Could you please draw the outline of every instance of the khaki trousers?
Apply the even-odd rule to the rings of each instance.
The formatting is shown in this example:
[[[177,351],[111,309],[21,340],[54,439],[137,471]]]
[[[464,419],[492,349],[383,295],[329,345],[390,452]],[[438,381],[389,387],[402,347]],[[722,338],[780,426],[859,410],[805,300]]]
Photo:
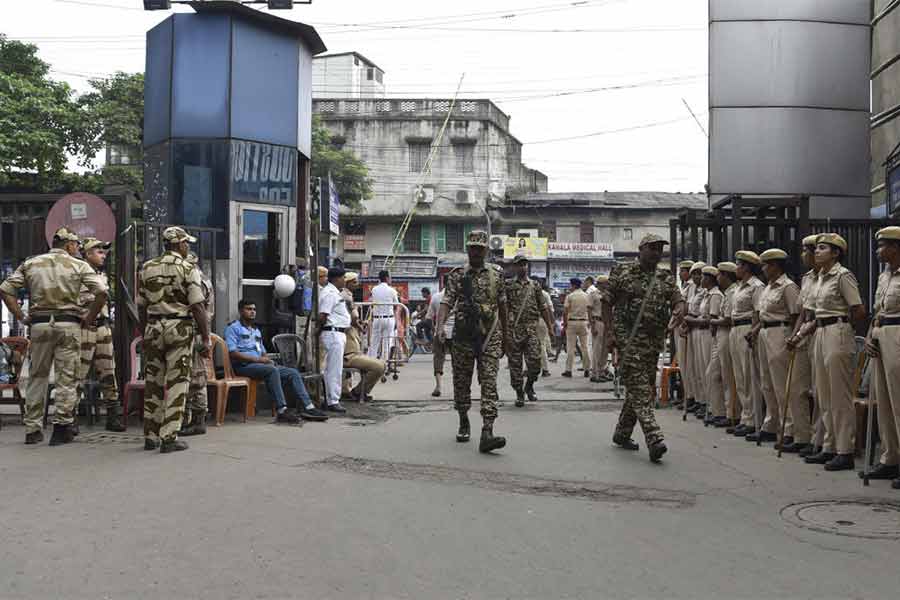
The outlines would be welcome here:
[[[753,381],[752,368],[753,352],[743,337],[752,329],[750,324],[732,327],[729,337],[732,361],[739,400],[741,405],[741,424],[750,427],[755,427],[753,405]]]
[[[789,395],[785,397],[785,392],[791,356],[785,343],[789,334],[785,327],[771,327],[760,331],[761,364],[768,383],[763,390],[771,389],[774,395],[774,415],[776,419],[775,426],[781,428],[779,419],[787,410],[786,436],[794,437],[795,443],[807,444],[810,440],[810,421],[808,397],[808,373],[804,378],[804,361],[808,366],[808,359],[799,352],[795,355]],[[768,395],[766,399],[768,417],[770,401]]]
[[[692,385],[689,380],[688,373],[688,367],[685,361],[686,353],[687,339],[682,337],[676,329],[675,335],[676,355],[685,398],[693,398],[693,392]]]
[[[572,372],[576,354],[576,339],[580,346],[582,357],[582,366],[584,370],[589,372],[591,367],[591,355],[589,345],[589,338],[588,334],[587,321],[577,321],[569,320],[566,330],[567,356],[566,371]]]
[[[879,431],[883,449],[880,463],[893,466],[900,463],[900,327],[896,326],[886,326],[873,329],[873,338],[878,341],[881,352],[881,359],[872,359],[874,380],[874,388],[878,409]]]
[[[818,328],[815,335],[815,375],[817,394],[821,403],[821,413],[825,429],[825,437],[823,441],[823,451],[841,454],[855,454],[855,429],[856,423],[852,392],[854,364],[855,345],[853,328],[847,323],[838,323],[833,325]]]
[[[370,357],[362,353],[357,353],[350,355],[344,355],[344,367],[359,369],[365,373],[364,390],[367,395],[375,386],[383,375],[386,367],[385,362]],[[342,394],[346,392],[350,392],[350,385],[351,381],[349,377],[343,380]]]
[[[726,329],[719,328],[717,332],[717,351],[723,386],[723,391],[725,395],[726,413],[727,419],[736,420],[740,417],[739,402],[733,402],[732,397],[736,398],[737,392],[735,386],[730,339],[730,328]]]
[[[710,357],[707,364],[706,375],[706,387],[709,403],[709,414],[714,417],[724,417],[726,413],[723,388],[723,383],[721,363],[719,355],[719,337],[714,337],[709,334]],[[705,333],[709,333],[708,329]]]
[[[77,372],[80,359],[80,349],[82,330],[78,323],[62,322],[34,324],[31,328],[31,341],[28,352],[29,376],[27,380],[25,397],[26,411],[24,421],[26,433],[41,431],[51,368],[55,371],[56,387],[54,399],[55,409],[53,420],[54,425],[69,425],[73,423],[76,399]]]
[[[787,365],[785,361],[786,349],[783,345],[784,337],[770,334],[774,330],[783,330],[779,327],[760,330],[755,347],[759,366],[760,388],[765,405],[765,414],[763,421],[762,430],[769,433],[777,433],[780,429],[779,425],[781,413],[780,408],[784,395],[784,383],[786,379]],[[781,394],[777,393],[775,379],[772,373],[773,369],[777,371],[777,375],[781,377]],[[781,341],[781,345],[779,348],[779,336]]]
[[[592,324],[592,376],[596,378],[604,372],[607,361],[606,342],[605,338],[606,328],[602,320],[596,318]]]
[[[693,357],[691,361],[691,371],[694,384],[695,398],[697,402],[705,405],[708,400],[708,392],[705,381],[706,367],[710,360],[712,339],[711,338],[709,329],[695,329],[690,332],[692,341]]]

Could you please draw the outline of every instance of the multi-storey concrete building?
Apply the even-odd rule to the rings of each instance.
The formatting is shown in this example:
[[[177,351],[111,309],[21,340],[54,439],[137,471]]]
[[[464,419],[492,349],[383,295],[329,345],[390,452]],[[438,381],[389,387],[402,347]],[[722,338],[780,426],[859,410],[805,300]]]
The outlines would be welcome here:
[[[380,98],[385,96],[384,71],[367,58],[355,52],[344,52],[346,53],[328,54],[317,57],[313,60],[312,81],[313,98]]]
[[[873,0],[872,40],[872,118],[871,122],[872,186],[873,206],[881,210],[890,196],[894,214],[900,212],[900,4],[894,0]]]

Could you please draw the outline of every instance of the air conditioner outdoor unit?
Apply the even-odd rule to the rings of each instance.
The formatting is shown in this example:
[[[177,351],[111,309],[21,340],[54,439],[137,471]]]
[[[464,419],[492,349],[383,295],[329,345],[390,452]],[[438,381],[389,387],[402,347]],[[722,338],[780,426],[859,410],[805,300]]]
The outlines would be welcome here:
[[[414,193],[414,198],[416,202],[422,203],[429,204],[433,203],[434,199],[434,188],[428,187],[419,187]]]
[[[536,229],[520,229],[522,230],[517,230],[516,235],[518,237],[535,238],[539,238],[539,231]]]
[[[504,235],[491,235],[489,242],[489,246],[491,250],[503,250],[505,242],[508,236]]]
[[[470,204],[474,202],[474,197],[469,191],[465,190],[458,190],[456,193],[456,202],[459,204]]]

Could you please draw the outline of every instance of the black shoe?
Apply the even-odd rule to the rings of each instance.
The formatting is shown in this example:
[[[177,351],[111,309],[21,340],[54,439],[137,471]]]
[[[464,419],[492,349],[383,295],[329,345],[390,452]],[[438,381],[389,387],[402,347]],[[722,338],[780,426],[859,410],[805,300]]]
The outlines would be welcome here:
[[[762,432],[749,434],[745,437],[746,441],[751,442],[773,442],[777,440],[777,435],[769,432],[761,431]]]
[[[479,447],[479,452],[484,453],[489,453],[495,450],[505,447],[506,443],[506,439],[503,437],[493,435],[492,426],[488,425],[483,427]]]
[[[163,441],[160,446],[160,453],[169,453],[187,450],[189,446],[187,443],[179,440],[172,440],[170,441]]]
[[[591,383],[599,383],[602,381],[597,377],[591,377],[590,380]]]
[[[181,430],[178,435],[185,436],[203,435],[207,433],[206,422],[206,413],[201,413],[197,412],[197,413],[192,414],[190,424]]]
[[[649,454],[651,462],[655,463],[659,463],[662,457],[667,451],[666,445],[662,442],[657,442],[649,447]]]
[[[566,377],[571,378],[572,376],[572,372],[570,371],[564,371],[562,374],[563,377]]]
[[[614,435],[612,439],[614,444],[618,447],[626,450],[635,451],[639,451],[639,446],[633,439],[624,437],[625,436]]]
[[[736,437],[745,437],[745,436],[755,432],[755,429],[746,426],[741,424],[737,426],[733,429],[732,434]]]
[[[737,427],[734,426],[730,426],[726,428],[726,434],[733,435],[737,435]]]
[[[517,391],[517,397],[514,404],[516,407],[520,407],[520,408],[525,406],[525,397],[523,392],[519,391]]]
[[[73,438],[78,436],[80,434],[80,430],[77,417],[69,427]]]
[[[829,462],[834,459],[836,455],[830,452],[821,451],[819,453],[805,457],[804,462],[808,464],[825,464]]]
[[[280,423],[293,424],[297,424],[300,420],[298,416],[287,410],[285,410],[277,414],[276,422]]]
[[[44,438],[43,434],[40,430],[26,433],[25,444],[29,445],[36,444],[43,442]]]
[[[325,406],[324,410],[328,412],[333,412],[342,414],[347,412],[345,408],[339,403],[333,404],[334,405],[329,404]]]
[[[436,389],[432,391],[431,396],[434,397],[439,397],[441,396],[441,392],[437,389]]]
[[[105,430],[113,432],[125,432],[127,428],[120,415],[116,414],[107,415],[105,426]]]
[[[798,453],[801,458],[805,458],[819,453],[823,450],[821,447],[817,447],[810,443],[804,446]]]
[[[590,372],[589,370],[585,370],[584,372],[584,376],[585,378],[589,378],[590,376]]]
[[[868,473],[868,479],[883,480],[892,480],[900,477],[900,470],[897,465],[886,465],[879,463]],[[861,471],[859,474],[859,478],[864,478],[865,474]]]
[[[157,450],[160,446],[160,441],[152,439],[145,438],[144,443],[144,450],[147,451]]]
[[[302,409],[300,413],[300,417],[304,420],[320,422],[328,421],[328,416],[322,411],[318,409],[311,405],[310,407]]]
[[[551,376],[551,372],[548,370],[543,370],[541,374],[542,377],[546,378]]]
[[[458,432],[456,436],[456,441],[460,443],[468,442],[470,439],[470,423],[467,414],[462,411],[459,415],[459,425]]]
[[[780,449],[782,453],[794,453],[799,454],[808,445],[794,442],[790,444],[784,444],[782,448]]]
[[[712,425],[717,428],[725,428],[729,426],[729,420],[725,417],[717,417],[713,419]]]
[[[788,446],[794,446],[794,438],[790,436],[785,436],[781,444],[777,443],[775,444],[774,448],[783,452],[785,451],[784,448]]]
[[[825,464],[825,471],[832,471],[855,470],[855,465],[854,458],[852,454],[837,454],[832,460]]]
[[[900,478],[897,478],[892,481],[891,485],[892,489],[895,489],[900,490]]]
[[[74,440],[74,435],[70,425],[63,425],[55,424],[48,446],[55,446],[70,443]]]
[[[531,380],[527,380],[525,387],[525,393],[527,397],[529,402],[534,402],[538,401],[538,397],[537,397],[533,386],[535,382]]]

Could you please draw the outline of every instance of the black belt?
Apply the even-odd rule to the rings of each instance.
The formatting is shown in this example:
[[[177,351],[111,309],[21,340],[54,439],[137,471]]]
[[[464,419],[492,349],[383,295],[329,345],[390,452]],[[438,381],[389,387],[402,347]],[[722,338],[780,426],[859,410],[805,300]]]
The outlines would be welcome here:
[[[177,320],[186,321],[193,320],[193,316],[155,315],[148,315],[147,320],[150,322],[170,320]]]
[[[604,319],[601,317],[593,317],[593,320],[596,321],[601,321]]]
[[[732,321],[732,326],[735,327],[752,324],[752,320],[751,318],[748,318],[744,319],[737,319]]]
[[[70,315],[55,315],[45,316],[31,316],[30,325],[51,323],[51,321],[70,323],[81,323],[81,318]]]
[[[589,319],[585,318],[569,318],[568,321],[586,321]]]
[[[883,327],[886,326],[893,326],[900,325],[900,317],[883,317],[879,319],[879,326]]]
[[[772,321],[768,322],[764,321],[762,323],[762,328],[765,329],[782,326],[787,326],[791,323],[787,321]]]
[[[848,317],[844,316],[838,317],[829,317],[820,319],[816,319],[817,326],[821,327],[825,327],[839,323],[848,323],[849,321]]]
[[[393,315],[383,316],[378,316],[376,315],[372,317],[378,319],[394,318],[394,316]]]
[[[324,326],[326,327],[322,327],[320,331],[324,332],[326,331],[330,331],[344,333],[346,332],[348,328],[335,327],[329,326]]]
[[[710,325],[709,323],[700,323],[698,324],[694,324],[693,327],[703,330],[709,329]]]

